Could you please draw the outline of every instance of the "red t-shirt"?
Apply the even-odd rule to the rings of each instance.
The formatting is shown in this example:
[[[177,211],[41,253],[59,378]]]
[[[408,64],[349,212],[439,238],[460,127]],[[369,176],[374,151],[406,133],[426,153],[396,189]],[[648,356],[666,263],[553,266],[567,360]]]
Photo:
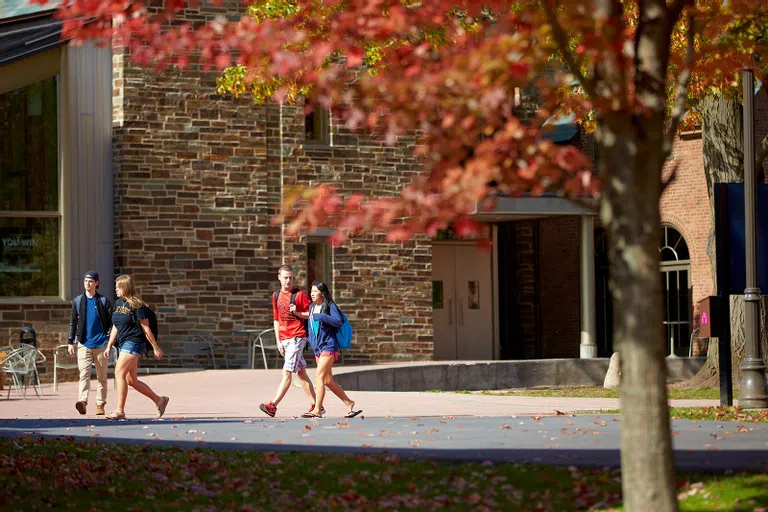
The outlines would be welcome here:
[[[273,320],[279,321],[279,338],[282,340],[297,337],[306,338],[307,334],[305,326],[304,319],[297,317],[290,312],[290,301],[292,292],[287,293],[281,290],[276,304],[274,298],[274,291],[272,295],[273,315]],[[311,301],[304,291],[299,290],[295,298],[294,303],[296,307],[296,312],[308,312]]]

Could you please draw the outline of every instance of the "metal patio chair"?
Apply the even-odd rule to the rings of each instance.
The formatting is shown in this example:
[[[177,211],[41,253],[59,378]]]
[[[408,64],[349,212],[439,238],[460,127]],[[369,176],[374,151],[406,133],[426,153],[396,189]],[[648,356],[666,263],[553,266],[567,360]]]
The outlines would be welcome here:
[[[36,363],[46,361],[45,356],[33,346],[27,345],[12,350],[4,359],[2,365],[2,373],[10,375],[12,384],[16,391],[17,395],[26,399],[26,394],[27,388],[31,383],[38,399],[42,396],[42,391],[37,373]],[[10,397],[11,386],[9,384],[7,399],[11,398]]]
[[[193,330],[191,333],[193,342],[201,343],[202,347],[201,350],[208,352],[214,369],[217,369],[215,352],[221,350],[223,354],[226,368],[229,369],[229,354],[228,345],[208,331],[203,331]]]
[[[266,355],[266,351],[274,351],[276,355],[279,354],[276,343],[274,327],[271,329],[266,329],[258,333],[253,339],[251,349],[251,354],[252,370],[257,365],[255,364],[258,349],[261,354],[265,369],[269,369],[268,360]]]
[[[68,351],[68,344],[63,344],[54,348],[53,353],[54,362],[53,367],[53,383],[54,391],[58,391],[58,386],[57,369],[78,369],[79,367],[77,356],[77,353],[70,355]],[[116,365],[117,357],[117,349],[114,345],[111,349],[107,367],[114,366]],[[117,389],[116,382],[116,376],[113,370],[113,385],[114,389]]]

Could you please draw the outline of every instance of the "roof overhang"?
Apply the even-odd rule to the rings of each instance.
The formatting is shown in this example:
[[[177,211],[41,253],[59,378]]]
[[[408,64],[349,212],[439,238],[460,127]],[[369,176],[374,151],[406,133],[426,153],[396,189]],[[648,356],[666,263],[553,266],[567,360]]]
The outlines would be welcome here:
[[[593,198],[577,199],[573,200],[560,197],[548,196],[538,197],[499,197],[491,208],[485,208],[478,204],[473,215],[476,220],[487,222],[497,222],[563,216],[597,216],[598,200]]]
[[[25,59],[45,51],[60,47],[67,43],[61,37],[62,20],[54,18],[54,11],[49,10],[44,12],[7,19],[0,19],[0,67],[14,62]]]

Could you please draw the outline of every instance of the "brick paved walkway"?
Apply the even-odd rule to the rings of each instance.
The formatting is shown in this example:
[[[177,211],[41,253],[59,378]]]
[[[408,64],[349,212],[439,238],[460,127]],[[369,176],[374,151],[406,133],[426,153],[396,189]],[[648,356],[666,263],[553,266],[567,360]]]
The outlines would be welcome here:
[[[263,416],[258,407],[260,402],[271,400],[280,379],[280,370],[208,370],[183,373],[145,376],[139,376],[158,393],[171,398],[167,414],[174,417],[195,418],[245,418]],[[510,396],[493,396],[447,393],[413,392],[363,392],[349,391],[349,395],[368,417],[407,416],[504,416],[528,414],[554,414],[557,409],[562,412],[618,409],[618,399],[552,398]],[[30,388],[26,400],[17,399],[11,390],[11,400],[5,399],[6,389],[0,397],[0,418],[44,418],[55,419],[82,418],[74,409],[77,394],[75,382],[59,384],[59,391],[54,393],[51,385],[43,385],[43,398],[38,401]],[[277,416],[288,418],[299,415],[308,409],[308,400],[301,389],[292,387],[280,407]],[[153,403],[130,389],[126,411],[133,418],[148,418],[154,415]],[[341,417],[346,410],[339,400],[329,392],[325,404],[330,417]],[[717,405],[715,400],[683,400],[671,402],[676,406]],[[95,407],[95,381],[93,379],[88,417],[92,417]],[[107,411],[115,406],[113,384],[110,378]],[[314,382],[314,374],[310,369],[310,376]]]

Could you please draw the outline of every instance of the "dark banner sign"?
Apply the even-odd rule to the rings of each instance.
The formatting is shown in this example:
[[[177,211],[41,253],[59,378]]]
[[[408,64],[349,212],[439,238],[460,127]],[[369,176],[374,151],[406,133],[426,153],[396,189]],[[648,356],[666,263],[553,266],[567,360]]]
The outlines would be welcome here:
[[[715,224],[717,243],[717,257],[718,293],[722,294],[725,289],[729,295],[743,295],[746,285],[745,217],[744,183],[717,183],[714,188],[715,200]],[[763,294],[768,294],[768,185],[757,185],[757,240],[758,286]]]

